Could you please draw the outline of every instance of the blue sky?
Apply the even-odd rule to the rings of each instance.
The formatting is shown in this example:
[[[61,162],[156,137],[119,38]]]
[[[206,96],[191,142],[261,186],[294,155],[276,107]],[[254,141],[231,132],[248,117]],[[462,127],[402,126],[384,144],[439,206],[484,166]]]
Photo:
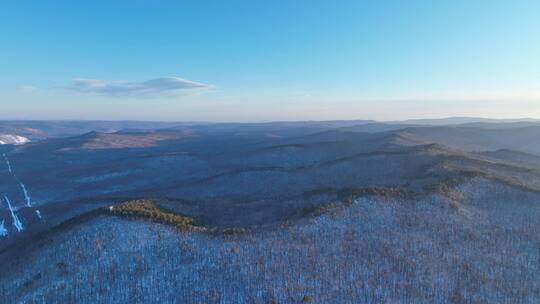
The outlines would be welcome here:
[[[371,119],[388,120],[412,118],[455,116],[512,117],[540,117],[540,1],[442,1],[348,1],[233,1],[0,1],[0,119],[117,119],[241,121],[327,119]]]

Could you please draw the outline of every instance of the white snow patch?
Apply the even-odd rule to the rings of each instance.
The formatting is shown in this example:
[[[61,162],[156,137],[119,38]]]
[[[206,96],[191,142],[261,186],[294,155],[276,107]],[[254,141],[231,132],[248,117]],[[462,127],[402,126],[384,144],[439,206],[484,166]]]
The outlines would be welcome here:
[[[17,230],[19,232],[23,230],[24,228],[22,223],[19,219],[12,207],[11,203],[9,199],[5,194],[4,197],[7,203],[13,220],[13,224]]]
[[[0,145],[12,144],[13,145],[22,145],[30,142],[30,140],[28,138],[21,136],[9,134],[3,134],[1,135],[0,136]]]
[[[0,224],[0,236],[7,236],[8,234],[8,232],[6,228],[5,227],[5,220],[2,220]]]
[[[12,170],[12,169],[9,159],[8,159],[6,154],[4,152],[3,156],[5,160],[5,162],[7,166],[9,173],[13,173]]]
[[[27,190],[25,185],[23,183],[19,183],[23,192],[23,193],[25,197],[27,207],[32,207],[31,203],[31,199],[30,198]]]

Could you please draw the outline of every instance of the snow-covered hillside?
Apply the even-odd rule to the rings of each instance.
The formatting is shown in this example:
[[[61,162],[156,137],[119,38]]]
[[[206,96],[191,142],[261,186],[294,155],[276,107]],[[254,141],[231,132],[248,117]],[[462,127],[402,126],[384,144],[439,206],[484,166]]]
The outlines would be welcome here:
[[[0,145],[8,144],[19,145],[25,144],[31,141],[28,138],[21,136],[9,134],[0,134]]]

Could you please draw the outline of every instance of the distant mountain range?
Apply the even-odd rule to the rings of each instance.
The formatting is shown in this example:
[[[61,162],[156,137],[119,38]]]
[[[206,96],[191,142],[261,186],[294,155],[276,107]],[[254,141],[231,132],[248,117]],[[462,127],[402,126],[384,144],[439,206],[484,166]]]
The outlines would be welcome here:
[[[379,122],[371,120],[298,121],[282,122],[247,123],[221,123],[199,122],[164,122],[142,121],[66,121],[56,120],[52,121],[42,120],[0,120],[0,135],[20,136],[33,140],[55,137],[66,137],[79,135],[93,131],[110,133],[122,130],[155,130],[173,128],[180,128],[188,126],[199,126],[209,128],[226,129],[243,127],[243,131],[268,128],[273,129],[304,128],[332,128],[357,127],[361,130],[368,132],[378,132],[416,126],[433,126],[466,125],[476,127],[495,128],[520,127],[536,125],[540,125],[540,120],[526,118],[522,119],[496,119],[456,117],[452,118],[412,120],[387,122]]]
[[[449,118],[429,119],[415,119],[400,121],[386,122],[392,124],[401,124],[424,125],[454,125],[465,124],[488,123],[540,123],[539,119],[528,118],[506,119],[478,118],[480,117],[447,117]]]

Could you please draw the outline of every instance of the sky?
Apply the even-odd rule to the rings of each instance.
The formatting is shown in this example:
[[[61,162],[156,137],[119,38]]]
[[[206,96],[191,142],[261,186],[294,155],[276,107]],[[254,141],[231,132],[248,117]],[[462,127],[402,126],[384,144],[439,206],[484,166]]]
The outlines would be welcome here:
[[[465,0],[365,1],[359,0],[185,1],[16,1],[0,1],[0,119],[86,119],[194,121],[258,121],[356,119],[393,120],[458,116],[490,117],[495,118],[540,117],[540,1]]]

